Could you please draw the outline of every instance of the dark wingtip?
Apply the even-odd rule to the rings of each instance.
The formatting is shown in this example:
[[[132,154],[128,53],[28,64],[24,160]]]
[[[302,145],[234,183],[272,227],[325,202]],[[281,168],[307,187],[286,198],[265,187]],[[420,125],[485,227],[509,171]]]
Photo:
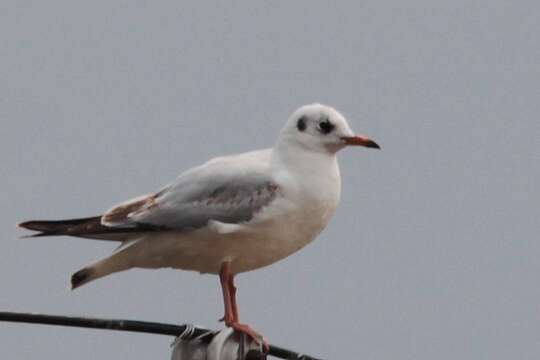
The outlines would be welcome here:
[[[27,235],[19,236],[19,239],[30,239],[40,237],[47,236],[50,234],[40,233],[35,233],[37,234],[33,234]]]
[[[21,228],[34,231],[41,231],[43,232],[50,231],[52,227],[51,224],[54,223],[50,221],[32,220],[31,221],[27,221],[21,222],[16,225],[19,228]]]
[[[33,222],[29,221],[23,221],[25,222],[20,222],[16,224],[16,227],[19,228],[30,229],[31,223]]]
[[[72,275],[71,280],[71,286],[72,286],[71,290],[74,290],[79,287],[88,282],[92,274],[92,269],[90,268],[83,268]]]
[[[26,222],[21,222],[16,224],[17,229],[18,228],[25,229],[39,232],[33,234],[25,235],[18,237],[21,239],[26,239],[39,237],[55,235],[54,232],[45,230],[45,229],[42,225],[43,222],[39,221],[24,221]]]
[[[32,221],[24,221],[26,222],[21,222],[16,224],[17,229],[18,228],[30,230],[34,230],[32,228]],[[20,236],[19,239],[27,239],[36,237],[40,236],[44,236],[42,232],[38,233]]]

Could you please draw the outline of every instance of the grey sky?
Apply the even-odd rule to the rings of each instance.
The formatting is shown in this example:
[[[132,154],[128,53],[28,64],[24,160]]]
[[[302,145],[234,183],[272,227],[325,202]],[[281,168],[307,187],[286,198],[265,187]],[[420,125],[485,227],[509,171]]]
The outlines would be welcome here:
[[[218,278],[171,270],[150,271],[136,270],[107,277],[71,293],[68,289],[70,273],[110,252],[114,244],[66,238],[18,240],[14,223],[27,219],[96,215],[117,201],[157,189],[182,171],[220,153],[234,153],[271,145],[290,112],[303,103],[318,101],[334,105],[347,116],[352,127],[381,143],[383,151],[344,151],[340,156],[343,184],[342,202],[331,224],[314,243],[281,263],[238,277],[241,318],[263,332],[274,343],[330,359],[537,359],[540,355],[539,217],[540,59],[540,4],[535,1],[369,1],[344,3],[318,2],[254,2],[100,1],[6,1],[0,3],[0,150],[2,205],[0,210],[2,310],[126,318],[216,326],[222,309]],[[168,358],[170,338],[165,337],[0,323],[0,352],[3,358],[32,359],[129,359]]]

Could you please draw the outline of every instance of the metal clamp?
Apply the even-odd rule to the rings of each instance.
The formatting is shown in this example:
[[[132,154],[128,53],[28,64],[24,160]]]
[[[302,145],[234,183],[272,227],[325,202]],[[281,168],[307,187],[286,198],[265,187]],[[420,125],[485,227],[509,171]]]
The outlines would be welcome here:
[[[191,338],[190,333],[191,327],[189,327],[172,343],[173,349],[171,360],[262,360],[266,359],[266,355],[262,352],[262,348],[244,334],[238,333],[230,328],[226,328],[216,333],[212,333],[204,334],[195,338]],[[207,336],[213,336],[209,344]]]

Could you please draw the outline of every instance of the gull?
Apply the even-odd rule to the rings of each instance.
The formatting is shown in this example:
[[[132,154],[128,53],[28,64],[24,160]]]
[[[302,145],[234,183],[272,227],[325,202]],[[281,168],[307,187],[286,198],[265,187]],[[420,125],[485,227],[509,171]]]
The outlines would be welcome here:
[[[67,235],[81,238],[117,241],[121,244],[111,255],[74,273],[71,278],[72,289],[108,275],[133,268],[172,268],[219,275],[223,296],[225,325],[246,334],[258,343],[267,346],[265,339],[249,326],[240,322],[236,301],[235,275],[270,265],[301,249],[313,240],[325,227],[334,213],[339,202],[341,189],[340,173],[336,153],[347,146],[358,146],[381,149],[373,140],[352,131],[343,115],[332,107],[319,104],[301,106],[292,114],[281,131],[273,148],[214,158],[203,164],[182,173],[171,183],[157,192],[135,198],[119,204],[99,216],[66,220],[48,221],[37,220],[20,223],[20,227],[39,232],[30,237]]]

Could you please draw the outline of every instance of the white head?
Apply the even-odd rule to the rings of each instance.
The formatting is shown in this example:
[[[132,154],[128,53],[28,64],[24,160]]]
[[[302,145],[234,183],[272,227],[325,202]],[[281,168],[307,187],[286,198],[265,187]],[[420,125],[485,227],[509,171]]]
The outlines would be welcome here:
[[[280,142],[285,142],[291,145],[297,145],[312,151],[329,153],[334,154],[341,149],[348,145],[354,145],[380,149],[380,148],[375,142],[364,136],[355,135],[349,126],[344,116],[332,107],[319,104],[318,103],[303,106],[296,110],[290,117],[281,132],[280,137]]]

